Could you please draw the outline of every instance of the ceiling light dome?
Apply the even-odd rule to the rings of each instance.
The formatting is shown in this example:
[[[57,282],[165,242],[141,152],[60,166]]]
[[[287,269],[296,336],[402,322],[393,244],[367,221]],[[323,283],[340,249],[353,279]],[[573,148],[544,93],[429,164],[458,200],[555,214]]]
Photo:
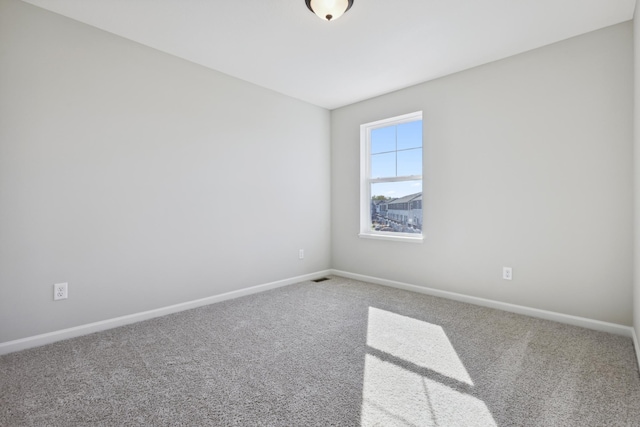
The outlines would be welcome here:
[[[353,6],[353,0],[305,0],[308,8],[323,20],[330,21],[337,19]]]

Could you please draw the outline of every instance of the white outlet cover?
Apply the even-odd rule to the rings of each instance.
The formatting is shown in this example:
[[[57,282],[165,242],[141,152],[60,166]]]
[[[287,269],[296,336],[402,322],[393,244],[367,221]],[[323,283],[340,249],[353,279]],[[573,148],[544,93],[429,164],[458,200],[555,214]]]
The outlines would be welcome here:
[[[510,267],[503,267],[503,279],[506,280],[512,280],[512,268]]]
[[[68,283],[56,283],[58,284],[54,284],[54,300],[58,300],[67,299],[68,297]]]

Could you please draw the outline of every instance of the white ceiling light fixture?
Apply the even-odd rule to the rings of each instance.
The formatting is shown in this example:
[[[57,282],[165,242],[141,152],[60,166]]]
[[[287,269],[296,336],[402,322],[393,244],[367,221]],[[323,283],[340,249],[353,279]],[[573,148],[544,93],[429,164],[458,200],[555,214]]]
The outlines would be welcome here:
[[[354,0],[305,0],[308,8],[319,17],[324,20],[329,21],[337,19],[352,7]]]

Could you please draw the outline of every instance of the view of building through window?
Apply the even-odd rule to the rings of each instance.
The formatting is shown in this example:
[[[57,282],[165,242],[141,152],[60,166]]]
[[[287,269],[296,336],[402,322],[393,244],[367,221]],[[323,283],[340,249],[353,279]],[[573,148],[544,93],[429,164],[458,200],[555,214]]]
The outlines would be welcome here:
[[[423,220],[422,209],[422,120],[417,120],[404,123],[372,129],[370,135],[370,184],[371,206],[371,227],[372,231],[404,233],[422,233]]]
[[[405,233],[421,233],[423,224],[422,211],[422,191],[397,198],[387,198],[381,195],[373,196],[371,206],[371,217],[372,229],[376,231],[402,232]]]

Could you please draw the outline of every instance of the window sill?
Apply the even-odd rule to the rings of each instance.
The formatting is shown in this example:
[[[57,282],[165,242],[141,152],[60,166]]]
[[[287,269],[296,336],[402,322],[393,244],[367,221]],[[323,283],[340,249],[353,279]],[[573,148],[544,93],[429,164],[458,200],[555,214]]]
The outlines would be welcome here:
[[[419,236],[408,234],[390,234],[368,233],[359,233],[359,237],[361,238],[377,240],[384,240],[401,242],[416,243],[424,243],[424,236],[419,234]]]

